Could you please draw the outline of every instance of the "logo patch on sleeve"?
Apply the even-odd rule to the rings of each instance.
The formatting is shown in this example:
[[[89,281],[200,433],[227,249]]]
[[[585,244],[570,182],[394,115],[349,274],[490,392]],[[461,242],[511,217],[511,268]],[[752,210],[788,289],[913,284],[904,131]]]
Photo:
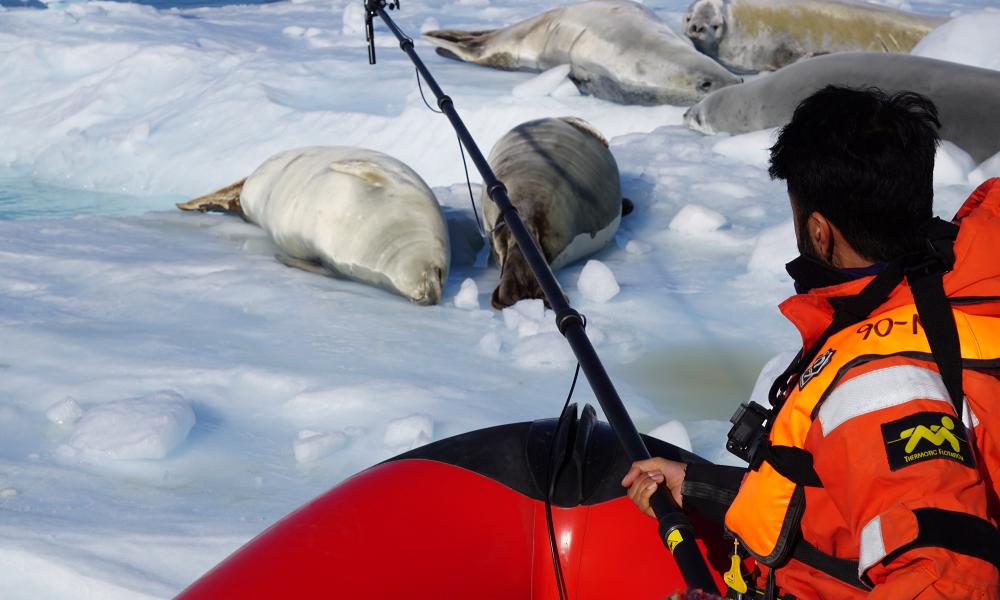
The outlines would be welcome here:
[[[890,467],[894,471],[931,459],[946,459],[955,461],[971,468],[975,468],[973,456],[969,446],[967,433],[964,424],[954,417],[945,413],[933,412],[922,412],[888,423],[882,424],[881,428]]]
[[[799,389],[801,390],[829,364],[836,351],[831,348],[821,355],[817,357],[810,367],[805,370],[799,377]]]

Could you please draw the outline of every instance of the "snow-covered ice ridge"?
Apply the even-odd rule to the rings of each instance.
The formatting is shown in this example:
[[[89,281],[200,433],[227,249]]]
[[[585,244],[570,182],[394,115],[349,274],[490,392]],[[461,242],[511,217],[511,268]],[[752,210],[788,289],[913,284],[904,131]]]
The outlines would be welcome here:
[[[377,67],[368,66],[356,4],[311,1],[162,12],[146,6],[100,2],[52,4],[48,9],[0,11],[0,188],[12,177],[55,184],[25,214],[60,218],[0,221],[0,596],[6,598],[168,598],[279,517],[358,470],[411,447],[480,427],[555,415],[572,379],[574,360],[540,301],[527,301],[500,313],[488,308],[498,272],[475,262],[479,244],[453,134],[443,118],[424,109],[409,62],[380,27]],[[773,131],[710,139],[682,128],[680,107],[624,107],[569,93],[559,69],[542,75],[502,72],[446,61],[418,41],[418,47],[485,149],[518,122],[543,116],[580,115],[608,134],[622,173],[623,193],[637,206],[607,249],[557,273],[570,298],[588,317],[588,329],[640,427],[713,459],[728,460],[721,443],[733,407],[752,393],[757,399],[789,357],[769,359],[798,341],[773,307],[791,288],[781,265],[795,254],[784,188],[766,179],[766,153]],[[435,189],[451,225],[455,261],[439,307],[420,308],[377,289],[288,269],[273,260],[274,247],[260,230],[230,217],[178,213],[170,203],[240,179],[272,153],[300,145],[360,144],[393,154],[413,166]],[[556,2],[411,2],[393,16],[412,34],[435,27],[482,29],[523,19]],[[923,51],[985,66],[997,55],[991,13],[964,20],[928,41]],[[983,176],[1000,173],[1000,158],[976,167],[958,148],[945,144],[936,176],[939,215],[948,215]],[[65,216],[82,189],[121,193],[103,216]],[[976,9],[978,2],[912,2],[913,9],[940,14]],[[678,23],[687,1],[650,2],[670,23]],[[147,214],[119,217],[122,202],[131,200]],[[0,216],[5,195],[24,196],[30,185],[0,189]],[[581,384],[574,400],[594,402]]]

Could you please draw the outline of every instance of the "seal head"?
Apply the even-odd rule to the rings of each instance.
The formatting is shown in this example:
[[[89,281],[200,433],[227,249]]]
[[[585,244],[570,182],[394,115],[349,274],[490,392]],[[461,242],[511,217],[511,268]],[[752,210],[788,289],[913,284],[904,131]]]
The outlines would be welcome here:
[[[724,0],[696,0],[690,5],[683,18],[684,33],[699,51],[711,57],[718,57],[721,42],[726,32],[726,24]]]

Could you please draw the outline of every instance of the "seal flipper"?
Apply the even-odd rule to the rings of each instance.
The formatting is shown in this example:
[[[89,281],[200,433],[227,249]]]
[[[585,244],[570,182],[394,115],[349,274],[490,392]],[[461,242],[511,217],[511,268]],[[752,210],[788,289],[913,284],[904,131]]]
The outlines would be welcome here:
[[[438,54],[450,58],[471,62],[477,62],[483,57],[485,45],[497,30],[468,31],[450,30],[436,30],[423,33],[422,38],[438,46]]]
[[[179,209],[187,211],[214,212],[220,212],[236,214],[246,219],[240,203],[240,195],[246,179],[243,179],[231,185],[204,196],[198,197],[183,203],[175,204]]]
[[[325,266],[319,262],[296,258],[283,254],[275,254],[275,259],[279,262],[287,267],[300,269],[311,273],[334,278],[341,278],[340,274]]]
[[[501,269],[500,280],[491,297],[491,305],[498,310],[508,307],[523,299],[542,299],[547,307],[551,308],[527,261],[519,248],[515,243],[511,243]]]

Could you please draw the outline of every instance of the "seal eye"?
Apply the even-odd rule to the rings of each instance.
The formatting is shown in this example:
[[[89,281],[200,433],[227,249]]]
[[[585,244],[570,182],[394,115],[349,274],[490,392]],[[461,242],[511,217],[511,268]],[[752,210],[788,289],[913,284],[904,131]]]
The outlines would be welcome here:
[[[710,80],[703,80],[697,84],[698,89],[703,92],[707,92],[711,90],[713,86],[713,82]]]

